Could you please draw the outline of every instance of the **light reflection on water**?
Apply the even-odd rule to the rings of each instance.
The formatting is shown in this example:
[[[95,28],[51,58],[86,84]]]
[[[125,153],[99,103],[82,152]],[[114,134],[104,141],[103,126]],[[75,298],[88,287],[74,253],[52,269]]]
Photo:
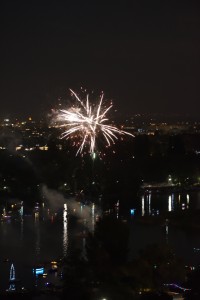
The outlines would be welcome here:
[[[31,216],[22,215],[20,219],[16,221],[10,221],[0,222],[0,243],[1,247],[0,256],[0,268],[1,272],[0,281],[0,291],[8,288],[9,272],[11,263],[14,263],[16,272],[26,288],[32,288],[33,282],[33,266],[61,258],[67,256],[69,251],[69,205],[65,203],[61,213],[52,213],[48,208],[37,211]],[[93,232],[97,214],[95,205],[93,204],[87,206],[85,205],[81,208],[81,204],[76,211],[82,211],[77,215],[78,219],[82,220],[81,230],[86,234],[88,230]],[[82,255],[86,256],[86,235],[83,234],[77,240],[82,250]],[[70,228],[72,233],[76,236],[80,229],[80,225],[75,228]],[[9,262],[4,262],[5,258],[9,258]]]
[[[67,256],[68,246],[68,217],[67,204],[64,204],[63,217],[63,257],[66,257]]]
[[[150,219],[141,218],[139,223],[132,222],[131,225],[130,250],[130,259],[136,256],[139,250],[144,248],[146,245],[151,244],[167,243],[175,252],[177,256],[181,257],[189,264],[200,264],[200,251],[195,251],[196,248],[200,249],[200,233],[197,231],[185,230],[171,225],[168,219],[163,220],[163,224],[158,224],[150,221]],[[140,202],[139,206],[136,206],[137,216],[139,215],[143,217],[147,216],[151,216],[155,217],[159,215],[165,215],[165,213],[171,213],[185,210],[194,211],[200,209],[200,192],[198,191],[175,193],[171,192],[165,193],[161,193],[147,191],[140,195]]]
[[[95,222],[95,205],[93,202],[91,210],[91,228],[92,232],[94,232]]]
[[[167,212],[169,212],[185,210],[195,210],[200,208],[200,192],[193,192],[175,193],[171,192],[167,193],[158,193],[150,191],[147,191],[141,195],[140,198],[140,207],[138,211],[141,216],[146,216],[144,215],[153,216],[158,215]]]
[[[36,214],[35,218],[24,216],[22,221],[14,222],[4,222],[0,223],[0,243],[1,247],[0,266],[1,273],[0,280],[0,290],[8,288],[8,283],[10,264],[2,261],[7,257],[11,259],[15,266],[16,272],[26,287],[30,287],[32,278],[32,266],[37,262],[50,261],[59,257],[67,256],[70,250],[69,245],[69,234],[77,234],[77,228],[72,230],[68,222],[69,218],[69,208],[66,203],[61,213],[59,221],[58,222],[54,216],[51,222],[51,217],[48,208],[46,212],[46,219],[42,218]],[[146,244],[155,243],[166,242],[185,258],[192,261],[200,261],[200,253],[193,254],[193,248],[200,248],[200,233],[189,234],[178,228],[171,230],[170,224],[166,223],[161,227],[147,224],[131,224],[131,247],[132,255],[136,255],[139,250],[145,247]],[[140,207],[138,210],[142,216],[155,214],[169,211],[187,209],[196,209],[200,207],[200,193],[185,193],[181,194],[175,193],[164,194],[144,193],[140,199]],[[86,245],[86,235],[84,234],[88,229],[91,233],[94,231],[96,219],[99,214],[97,207],[93,204],[86,206],[80,204],[78,208],[79,218],[83,220],[79,224],[79,229],[81,229],[83,234],[78,237],[83,256],[86,255],[85,247]],[[117,215],[120,210],[120,204],[117,208]]]
[[[168,197],[168,210],[169,212],[172,211],[172,197],[170,194]]]
[[[35,249],[36,261],[39,262],[40,258],[40,228],[39,217],[39,213],[35,213],[34,223],[35,235]]]
[[[146,215],[145,214],[145,204],[144,195],[142,195],[142,216]]]

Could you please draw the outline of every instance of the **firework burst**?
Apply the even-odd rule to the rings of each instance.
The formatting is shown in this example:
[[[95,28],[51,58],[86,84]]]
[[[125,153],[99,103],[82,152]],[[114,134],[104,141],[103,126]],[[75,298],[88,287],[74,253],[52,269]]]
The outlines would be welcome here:
[[[109,147],[114,140],[118,139],[117,135],[127,135],[134,136],[126,131],[121,130],[114,126],[105,124],[109,119],[105,116],[112,107],[112,103],[109,107],[103,107],[103,93],[100,97],[99,103],[96,105],[91,105],[88,94],[84,103],[74,91],[70,89],[71,92],[77,101],[77,105],[69,108],[68,110],[62,109],[58,110],[56,116],[56,121],[60,124],[57,126],[65,128],[64,132],[62,133],[61,138],[69,138],[74,139],[75,135],[78,136],[79,142],[75,144],[78,148],[77,154],[82,152],[84,147],[87,146],[89,147],[89,152],[92,153],[96,150],[96,140],[101,134]]]

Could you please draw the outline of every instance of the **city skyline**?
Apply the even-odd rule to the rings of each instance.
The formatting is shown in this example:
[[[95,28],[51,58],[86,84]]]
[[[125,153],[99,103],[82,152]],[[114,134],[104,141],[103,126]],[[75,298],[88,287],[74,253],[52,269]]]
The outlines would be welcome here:
[[[26,3],[22,1],[18,3],[10,1],[1,5],[2,34],[1,61],[2,78],[0,92],[0,116],[9,117],[13,115],[21,117],[30,115],[40,117],[48,114],[57,103],[58,98],[67,101],[70,97],[70,87],[79,93],[82,87],[87,89],[90,94],[93,90],[98,96],[103,89],[106,99],[113,101],[114,108],[123,115],[138,113],[190,114],[197,115],[200,108],[199,99],[198,72],[200,66],[198,37],[200,32],[199,12],[199,5],[193,1],[189,3],[182,1],[163,3],[145,1],[141,3],[126,1],[122,4],[110,4],[86,2],[67,3],[54,1],[43,3]]]

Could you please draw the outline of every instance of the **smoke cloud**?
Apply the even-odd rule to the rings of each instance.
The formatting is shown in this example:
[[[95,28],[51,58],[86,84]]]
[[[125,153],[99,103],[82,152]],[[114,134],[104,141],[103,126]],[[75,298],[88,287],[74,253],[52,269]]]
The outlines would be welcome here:
[[[60,192],[50,189],[46,186],[44,185],[42,188],[42,194],[48,202],[48,206],[49,205],[51,209],[56,210],[63,208],[65,203],[67,204],[68,211],[69,211],[79,219],[84,221],[84,225],[90,230],[93,230],[95,217],[97,215],[101,215],[101,210],[97,206],[92,203],[90,205],[80,204],[82,203],[76,201],[74,197],[66,198]]]

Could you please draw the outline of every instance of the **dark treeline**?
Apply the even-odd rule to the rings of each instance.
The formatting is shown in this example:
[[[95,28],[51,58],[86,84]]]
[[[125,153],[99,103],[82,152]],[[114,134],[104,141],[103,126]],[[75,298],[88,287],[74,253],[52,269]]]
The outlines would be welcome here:
[[[190,286],[193,282],[193,274],[186,269],[182,260],[176,256],[173,250],[166,243],[160,244],[152,244],[141,250],[136,258],[129,260],[130,251],[129,247],[130,229],[129,224],[111,216],[103,216],[96,224],[94,233],[90,233],[86,239],[86,251],[83,257],[81,249],[77,248],[71,239],[71,250],[69,255],[64,262],[64,282],[63,299],[68,297],[73,300],[78,299],[112,299],[119,300],[123,299],[132,300],[155,299],[170,300],[174,298],[166,293],[167,289],[164,284],[174,282],[181,285]],[[187,281],[187,275],[191,280]]]

